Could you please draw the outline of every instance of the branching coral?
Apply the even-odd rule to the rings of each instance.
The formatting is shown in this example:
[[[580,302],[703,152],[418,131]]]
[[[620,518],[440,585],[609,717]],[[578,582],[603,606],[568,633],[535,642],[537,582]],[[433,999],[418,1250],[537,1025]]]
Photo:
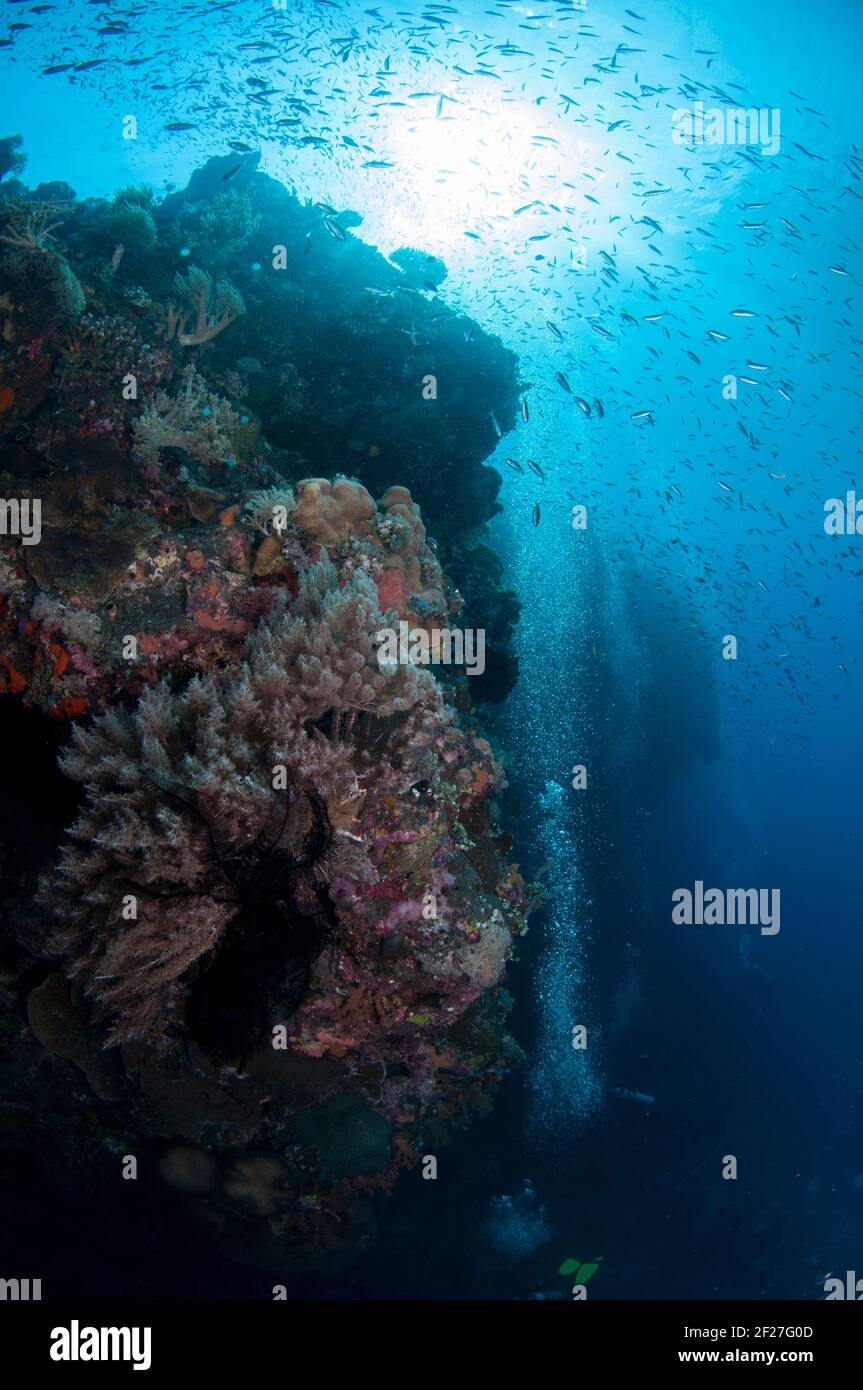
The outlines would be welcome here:
[[[33,254],[51,250],[51,244],[54,239],[52,234],[63,221],[55,215],[56,211],[51,205],[38,203],[28,204],[16,204],[9,215],[6,234],[0,236],[0,242],[9,246],[23,257]]]
[[[187,307],[178,309],[172,302],[162,311],[163,321],[157,330],[167,343],[176,335],[177,342],[184,347],[200,345],[211,341],[246,310],[240,293],[225,281],[214,284],[207,273],[193,267],[185,277],[178,273],[174,282],[175,297]],[[190,331],[188,322],[194,313],[194,326]]]
[[[191,365],[183,372],[183,388],[175,398],[160,390],[146,403],[134,427],[134,447],[144,463],[155,467],[160,449],[166,447],[180,448],[193,458],[202,462],[224,461],[232,456],[232,448],[229,436],[240,424],[239,418],[226,401],[208,391],[202,378]]]
[[[76,318],[84,309],[84,295],[80,285],[66,260],[55,250],[53,233],[62,222],[53,203],[15,203],[5,208],[5,231],[0,237],[0,244],[8,248],[3,257],[3,266],[13,278],[32,281],[34,291],[47,294],[60,318]]]

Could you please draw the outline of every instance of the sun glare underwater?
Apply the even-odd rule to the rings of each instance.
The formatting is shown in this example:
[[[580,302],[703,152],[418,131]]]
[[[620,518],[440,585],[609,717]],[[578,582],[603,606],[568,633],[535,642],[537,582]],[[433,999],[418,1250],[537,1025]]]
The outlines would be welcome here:
[[[5,1275],[40,1270],[45,1297],[273,1298],[533,1300],[611,1299],[823,1299],[863,1261],[858,800],[863,492],[858,502],[861,227],[860,6],[681,0],[487,0],[403,5],[335,0],[5,1],[0,28],[0,640],[2,739],[2,1183]]]

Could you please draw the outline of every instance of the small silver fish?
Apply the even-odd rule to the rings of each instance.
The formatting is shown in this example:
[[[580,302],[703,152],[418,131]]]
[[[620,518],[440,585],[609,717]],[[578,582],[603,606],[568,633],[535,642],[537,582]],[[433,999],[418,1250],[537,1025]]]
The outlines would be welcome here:
[[[536,502],[533,509],[532,516],[532,526],[537,527],[540,523],[540,506],[539,502]]]

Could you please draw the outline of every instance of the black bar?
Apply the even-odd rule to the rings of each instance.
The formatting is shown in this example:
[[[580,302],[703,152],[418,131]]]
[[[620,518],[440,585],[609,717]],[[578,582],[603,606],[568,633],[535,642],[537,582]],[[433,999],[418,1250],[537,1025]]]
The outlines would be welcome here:
[[[482,1365],[485,1380],[499,1361],[504,1374],[526,1358],[535,1365],[532,1374],[583,1385],[586,1372],[664,1372],[672,1368],[705,1365],[780,1367],[797,1364],[817,1373],[857,1370],[863,1321],[853,1308],[832,1302],[692,1302],[648,1301],[540,1302],[274,1302],[80,1302],[4,1303],[0,1309],[4,1362],[56,1377],[133,1374],[133,1359],[147,1359],[143,1329],[150,1329],[150,1364],[141,1370],[160,1381],[163,1375],[240,1376],[245,1381],[279,1373],[287,1382],[303,1367],[330,1384],[343,1366],[347,1376],[420,1377],[427,1387],[433,1374],[455,1376],[466,1351]],[[51,1346],[68,1350],[96,1345],[87,1328],[129,1329],[128,1344],[117,1338],[117,1351],[129,1353],[127,1360],[53,1360]],[[139,1329],[137,1343],[131,1340],[131,1329]],[[56,1329],[67,1329],[69,1345]]]

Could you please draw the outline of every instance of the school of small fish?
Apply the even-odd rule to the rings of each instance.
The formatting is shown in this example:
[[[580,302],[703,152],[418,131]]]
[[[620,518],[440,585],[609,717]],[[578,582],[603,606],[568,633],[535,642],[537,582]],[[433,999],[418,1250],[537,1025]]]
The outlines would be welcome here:
[[[414,243],[448,259],[449,280],[419,292],[472,316],[518,352],[523,369],[519,420],[488,419],[489,450],[498,445],[505,499],[547,542],[576,502],[600,519],[609,562],[625,567],[634,552],[650,565],[659,594],[685,591],[706,629],[739,634],[749,657],[730,698],[765,709],[764,699],[807,703],[821,687],[838,699],[855,658],[830,598],[833,587],[863,577],[854,537],[827,540],[822,527],[824,500],[856,488],[862,341],[856,326],[863,154],[842,123],[797,90],[754,91],[746,84],[744,38],[733,67],[697,31],[675,23],[675,6],[575,5],[566,0],[366,5],[329,0],[252,5],[248,0],[192,0],[169,7],[102,0],[30,5],[10,0],[1,58],[70,84],[114,112],[136,111],[142,139],[159,144],[168,181],[213,154],[248,155],[258,151],[322,209],[321,234],[351,247],[339,210],[358,209],[372,237],[402,200],[427,210]],[[674,112],[694,105],[782,111],[782,145],[770,155],[760,143],[678,143],[671,137]],[[450,165],[488,111],[499,112],[497,140],[475,142],[476,187],[463,188]],[[427,147],[431,131],[437,152],[420,188],[410,151]],[[830,646],[834,680],[815,670],[806,648]],[[446,221],[455,206],[465,219],[455,233]]]

